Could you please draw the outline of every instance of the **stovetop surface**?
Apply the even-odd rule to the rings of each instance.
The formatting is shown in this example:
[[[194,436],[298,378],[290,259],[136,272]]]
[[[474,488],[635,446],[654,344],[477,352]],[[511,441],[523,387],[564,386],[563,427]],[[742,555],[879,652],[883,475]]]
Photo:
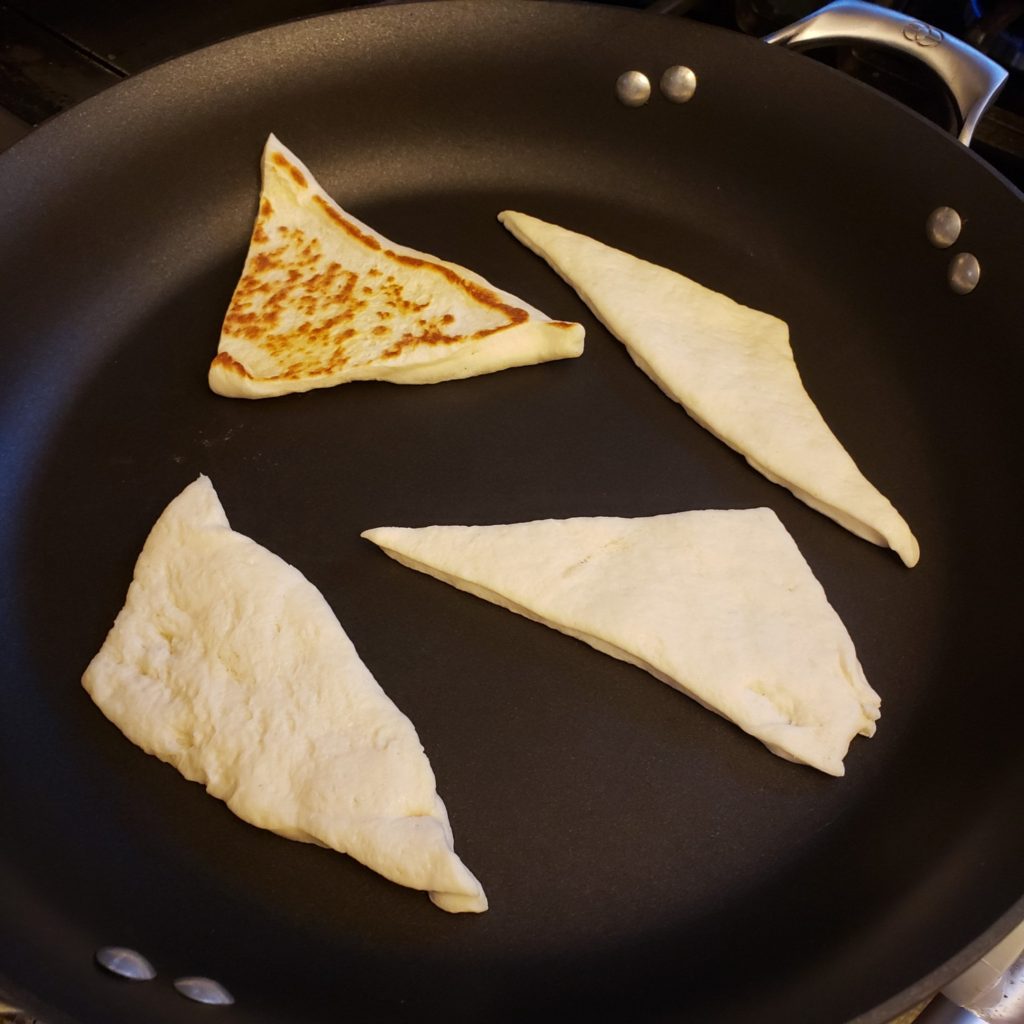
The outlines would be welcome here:
[[[370,0],[220,0],[155,0],[141,5],[131,0],[11,0],[0,4],[0,151],[48,118],[158,62],[236,35],[293,19],[367,4]],[[1024,183],[1024,0],[890,0],[889,4],[973,44],[1010,69],[1010,78],[996,106],[983,119],[975,135],[974,150],[1020,188]],[[946,92],[927,72],[904,59],[871,51],[847,49],[821,52],[815,55],[882,89],[945,127],[953,127],[952,106]],[[681,0],[674,13],[753,35],[762,35],[786,25],[819,6],[814,0]],[[645,8],[667,0],[592,0],[624,7]]]
[[[156,0],[141,4],[131,0],[0,0],[0,151],[50,117],[156,63],[239,34],[293,19],[364,5],[374,0]],[[973,145],[976,153],[1024,190],[1024,0],[886,0],[890,5],[970,43],[1010,69],[1010,78],[999,99],[979,125]],[[813,54],[891,94],[944,127],[953,128],[953,108],[948,95],[926,69],[902,58],[870,50],[834,49]],[[673,16],[681,15],[753,35],[763,35],[794,21],[821,5],[815,0],[591,0],[624,7],[674,6]]]

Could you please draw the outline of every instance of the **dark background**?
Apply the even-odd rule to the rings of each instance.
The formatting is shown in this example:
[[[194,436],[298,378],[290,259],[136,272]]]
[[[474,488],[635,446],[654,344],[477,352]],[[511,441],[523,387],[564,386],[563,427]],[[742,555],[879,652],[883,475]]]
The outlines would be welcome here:
[[[44,120],[156,63],[233,36],[290,20],[368,4],[369,0],[158,0],[139,4],[133,0],[15,0],[0,3],[0,152]],[[1011,79],[993,110],[985,116],[975,136],[974,149],[1021,188],[1024,179],[1024,0],[890,0],[886,3],[969,42],[1011,70]],[[945,127],[956,127],[952,105],[942,86],[923,68],[902,57],[859,49],[819,51],[815,56],[872,83]],[[762,35],[790,23],[821,5],[815,0],[591,0],[603,3],[689,17],[752,35]]]

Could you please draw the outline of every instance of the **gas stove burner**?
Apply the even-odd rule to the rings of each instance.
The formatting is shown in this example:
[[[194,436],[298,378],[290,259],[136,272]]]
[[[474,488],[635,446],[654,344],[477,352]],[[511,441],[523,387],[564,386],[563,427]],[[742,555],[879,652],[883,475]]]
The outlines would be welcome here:
[[[0,151],[46,119],[150,66],[220,39],[259,28],[285,16],[291,18],[377,2],[381,0],[269,0],[257,5],[238,0],[211,5],[202,0],[165,0],[127,18],[125,4],[105,2],[56,2],[40,5],[30,0],[0,1]],[[980,155],[1019,186],[1024,186],[1024,0],[879,0],[881,5],[894,8],[951,36],[968,42],[1010,70],[1010,77],[995,105],[980,122],[972,144]],[[867,47],[836,47],[809,54],[871,84],[946,129],[956,131],[958,115],[944,87],[914,60]],[[599,3],[644,10],[652,17],[684,17],[759,37],[785,27],[822,6],[826,0],[590,0]]]
[[[971,145],[982,157],[1021,188],[1024,181],[1024,0],[887,0],[879,5],[893,8],[935,28],[945,35],[966,41],[1009,70],[1011,74],[997,100],[980,122]],[[824,62],[882,91],[948,131],[957,132],[958,118],[953,100],[945,86],[933,72],[914,58],[873,46],[857,44],[804,51],[805,55]],[[689,9],[691,17],[762,37],[796,21],[822,6],[813,0],[676,0]]]
[[[996,0],[992,3],[985,0],[969,0],[964,17],[968,27],[964,38],[982,52],[1012,71],[1024,73],[1024,0]]]

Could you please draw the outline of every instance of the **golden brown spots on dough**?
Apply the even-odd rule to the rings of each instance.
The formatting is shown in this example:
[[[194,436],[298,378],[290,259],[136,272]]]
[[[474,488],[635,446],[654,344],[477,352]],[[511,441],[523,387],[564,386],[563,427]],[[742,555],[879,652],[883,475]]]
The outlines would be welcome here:
[[[242,364],[237,361],[225,352],[220,352],[213,359],[212,364],[243,377],[250,378],[251,376]]]
[[[430,345],[449,344],[460,339],[451,337],[435,326],[429,326],[417,333],[406,332],[395,342],[384,351],[383,356],[387,358],[397,358],[406,348]]]
[[[267,221],[273,212],[273,208],[268,199],[264,197],[261,202],[259,212],[254,225],[252,236],[252,243],[256,245],[263,245],[269,243],[269,237],[266,232],[265,227]]]
[[[472,281],[465,280],[449,267],[416,257],[400,254],[387,250],[385,255],[399,263],[415,269],[438,273],[454,285],[464,291],[479,304],[493,309],[508,317],[510,324],[521,323],[528,319],[528,313],[524,309],[504,303],[494,292]]]
[[[223,322],[224,339],[235,338],[261,352],[259,379],[270,381],[324,378],[351,369],[425,358],[419,349],[452,347],[481,339],[529,319],[526,311],[504,301],[497,293],[440,263],[383,249],[378,239],[350,219],[315,191],[311,198],[328,221],[321,232],[308,233],[300,227],[267,222],[274,212],[269,202],[262,200],[249,257]],[[339,259],[331,259],[324,251],[324,232],[337,227],[358,246]],[[454,310],[476,306],[476,314],[466,316],[477,330],[458,330]],[[285,170],[292,165],[278,153],[270,157]],[[219,358],[226,366],[228,359],[244,372],[235,359],[223,352]],[[240,345],[235,354],[247,351]]]
[[[242,279],[242,285],[247,284],[250,278],[255,279],[256,275],[265,274],[274,266],[274,261],[270,254],[265,252],[258,252],[254,256],[247,274]]]
[[[287,171],[293,179],[300,187],[305,188],[309,186],[306,178],[298,167],[293,164],[280,152],[274,152],[271,157],[272,161],[280,168]]]
[[[427,308],[430,301],[426,299],[419,303],[406,298],[403,286],[392,276],[388,276],[378,290],[385,308],[402,315],[408,316]]]
[[[340,213],[336,207],[319,195],[314,195],[314,200],[325,214],[336,224],[358,241],[373,251],[380,251],[381,245],[375,237],[364,232]]]

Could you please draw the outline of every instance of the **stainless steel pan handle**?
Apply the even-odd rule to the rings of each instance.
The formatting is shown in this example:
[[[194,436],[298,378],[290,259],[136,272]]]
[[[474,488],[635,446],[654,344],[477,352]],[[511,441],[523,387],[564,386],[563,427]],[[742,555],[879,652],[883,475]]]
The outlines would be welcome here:
[[[968,45],[909,15],[858,0],[835,0],[826,6],[798,21],[764,37],[765,42],[798,49],[834,44],[867,43],[895,50],[918,59],[938,74],[949,90],[958,109],[962,125],[958,138],[965,145],[969,145],[978,122],[1005,84],[1009,73],[999,65]]]

